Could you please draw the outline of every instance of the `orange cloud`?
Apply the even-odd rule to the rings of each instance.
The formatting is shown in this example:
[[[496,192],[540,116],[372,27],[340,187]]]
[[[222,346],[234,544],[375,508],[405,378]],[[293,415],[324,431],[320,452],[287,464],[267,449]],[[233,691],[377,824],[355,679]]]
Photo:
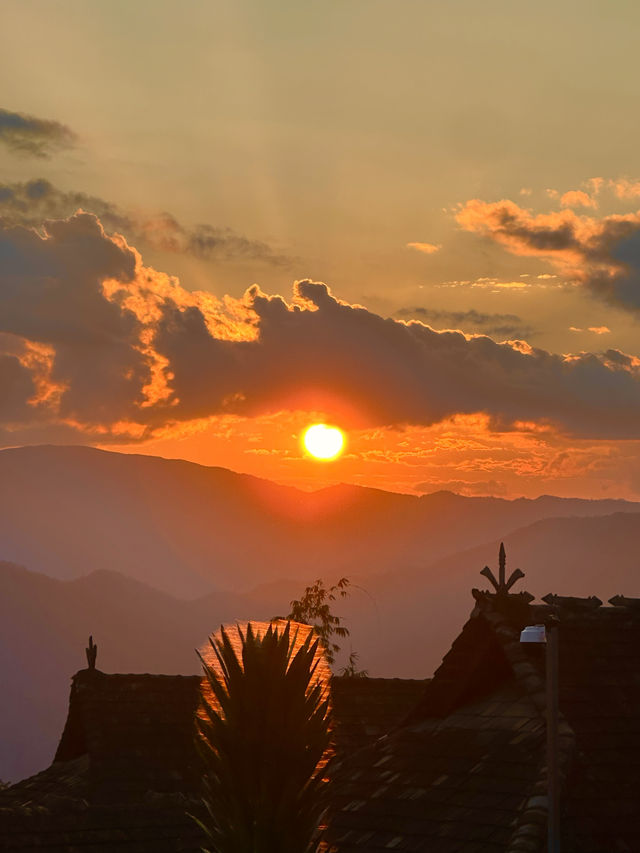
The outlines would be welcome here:
[[[606,326],[593,326],[587,328],[586,331],[599,335],[610,333],[612,331]],[[579,327],[571,326],[570,325],[569,330],[575,332],[584,332],[585,329]]]
[[[599,219],[577,214],[570,209],[546,214],[535,214],[509,200],[490,202],[474,199],[460,205],[455,219],[463,229],[482,235],[500,244],[515,255],[545,258],[566,278],[586,287],[603,299],[633,311],[640,309],[640,212],[623,215],[611,215]]]
[[[586,185],[590,188],[593,195],[598,196],[605,182],[604,178],[600,177],[592,177],[586,181]]]
[[[564,207],[580,207],[597,208],[597,202],[590,196],[586,192],[578,190],[573,190],[564,193],[560,198],[560,204]]]
[[[423,242],[411,242],[406,244],[407,248],[411,248],[423,253],[428,254],[433,254],[439,251],[442,247],[442,245]]]
[[[640,197],[640,181],[633,181],[627,178],[617,178],[619,179],[611,180],[607,183],[614,193],[619,199],[624,200],[634,199]]]

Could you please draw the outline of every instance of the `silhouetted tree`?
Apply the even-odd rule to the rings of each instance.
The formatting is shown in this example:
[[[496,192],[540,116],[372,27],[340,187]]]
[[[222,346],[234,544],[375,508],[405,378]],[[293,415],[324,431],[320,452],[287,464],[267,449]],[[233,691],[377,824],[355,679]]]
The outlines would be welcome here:
[[[200,750],[205,763],[206,819],[198,821],[211,841],[211,853],[303,853],[314,849],[316,830],[326,806],[326,784],[322,772],[329,755],[330,741],[328,671],[319,642],[307,627],[288,624],[284,627],[271,624],[262,635],[249,624],[245,632],[238,626],[209,639],[215,656],[210,664],[201,657],[211,695],[203,691],[203,704],[196,720],[200,734]]]
[[[331,666],[335,661],[335,655],[340,651],[340,646],[332,640],[334,635],[341,638],[347,638],[351,632],[341,624],[341,618],[331,613],[331,605],[338,597],[345,598],[348,594],[348,589],[351,584],[349,580],[343,577],[335,584],[327,588],[322,579],[317,579],[313,585],[306,587],[305,591],[300,599],[291,601],[290,605],[291,609],[287,619],[311,625],[319,638],[325,653],[328,662]]]

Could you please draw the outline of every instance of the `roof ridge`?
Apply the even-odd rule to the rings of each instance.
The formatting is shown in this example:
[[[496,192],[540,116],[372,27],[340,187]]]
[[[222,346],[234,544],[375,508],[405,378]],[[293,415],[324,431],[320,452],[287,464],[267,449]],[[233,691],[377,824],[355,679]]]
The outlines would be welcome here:
[[[624,607],[632,611],[640,610],[640,598],[635,598],[617,594],[609,599],[609,603],[614,607],[620,608]]]
[[[89,679],[98,676],[105,682],[109,680],[136,679],[155,679],[168,681],[175,680],[202,679],[202,675],[197,673],[193,674],[173,673],[135,672],[110,672],[108,673],[98,669],[85,668],[79,670],[71,677],[72,681],[76,679]]]
[[[548,593],[540,599],[551,607],[560,608],[579,613],[593,612],[599,609],[603,602],[597,596],[582,597],[557,595],[559,594]]]

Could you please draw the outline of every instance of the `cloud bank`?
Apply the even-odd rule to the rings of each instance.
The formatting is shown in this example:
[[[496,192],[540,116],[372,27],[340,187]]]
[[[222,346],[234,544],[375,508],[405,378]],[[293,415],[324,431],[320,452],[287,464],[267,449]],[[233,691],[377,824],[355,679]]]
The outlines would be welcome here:
[[[182,225],[171,213],[163,212],[154,215],[124,211],[109,201],[80,192],[66,192],[58,189],[45,179],[35,179],[21,183],[0,183],[0,214],[7,223],[39,227],[45,219],[60,219],[72,215],[79,209],[96,215],[107,230],[123,233],[130,241],[172,253],[187,254],[205,260],[262,262],[277,267],[284,267],[290,264],[292,259],[275,251],[266,243],[237,234],[229,228],[200,224],[192,228]]]
[[[56,121],[41,119],[21,113],[13,112],[0,108],[0,142],[15,153],[41,158],[47,158],[59,149],[73,147],[76,141],[76,135],[69,127]]]
[[[474,199],[460,206],[455,218],[463,229],[486,237],[503,246],[514,255],[546,258],[565,279],[584,287],[592,294],[612,304],[633,312],[640,310],[640,212],[596,218],[580,215],[569,209],[545,214],[535,214],[509,200],[490,202]]]
[[[429,325],[454,329],[480,331],[488,335],[503,338],[528,338],[532,332],[531,327],[525,325],[519,315],[507,313],[485,313],[473,309],[465,311],[452,311],[431,309],[423,307],[408,307],[397,310],[396,316],[403,319],[417,319]]]
[[[47,221],[42,234],[24,227],[0,227],[0,393],[3,442],[16,444],[47,429],[68,431],[95,440],[144,439],[187,422],[227,413],[249,416],[285,410],[319,410],[369,425],[433,424],[458,413],[485,413],[494,429],[516,429],[521,422],[545,423],[571,434],[604,437],[638,437],[640,433],[640,360],[615,350],[561,357],[518,341],[500,344],[485,336],[468,337],[459,332],[437,332],[420,322],[389,319],[335,298],[325,284],[308,280],[296,282],[291,300],[250,287],[242,299],[217,300],[211,294],[187,291],[175,279],[144,266],[140,255],[121,238],[107,236],[96,216],[78,213],[67,220]]]

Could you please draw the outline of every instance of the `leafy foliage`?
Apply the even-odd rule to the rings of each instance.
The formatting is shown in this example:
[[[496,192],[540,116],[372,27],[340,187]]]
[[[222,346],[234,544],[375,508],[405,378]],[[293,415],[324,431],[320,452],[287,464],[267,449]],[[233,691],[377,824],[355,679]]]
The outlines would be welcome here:
[[[335,584],[326,588],[322,579],[317,579],[312,586],[308,586],[301,598],[290,603],[291,610],[286,619],[312,625],[319,638],[329,664],[335,663],[335,655],[340,651],[340,646],[332,640],[334,635],[341,638],[347,638],[350,633],[348,629],[342,625],[340,617],[334,615],[331,611],[331,605],[338,597],[343,598],[347,597],[350,584],[348,579],[343,577]]]
[[[211,840],[214,853],[302,853],[313,849],[314,837],[326,803],[326,782],[322,777],[330,746],[329,688],[322,670],[328,671],[318,640],[306,626],[270,626],[262,636],[249,623],[245,633],[236,625],[237,636],[225,628],[209,640],[215,656],[212,665],[201,658],[212,696],[203,691],[203,703],[197,719],[200,736],[200,750],[205,763],[206,819],[199,822]]]
[[[351,651],[347,664],[341,668],[339,675],[345,677],[364,678],[368,677],[368,671],[364,670],[358,669],[357,664],[359,657],[358,653]]]

